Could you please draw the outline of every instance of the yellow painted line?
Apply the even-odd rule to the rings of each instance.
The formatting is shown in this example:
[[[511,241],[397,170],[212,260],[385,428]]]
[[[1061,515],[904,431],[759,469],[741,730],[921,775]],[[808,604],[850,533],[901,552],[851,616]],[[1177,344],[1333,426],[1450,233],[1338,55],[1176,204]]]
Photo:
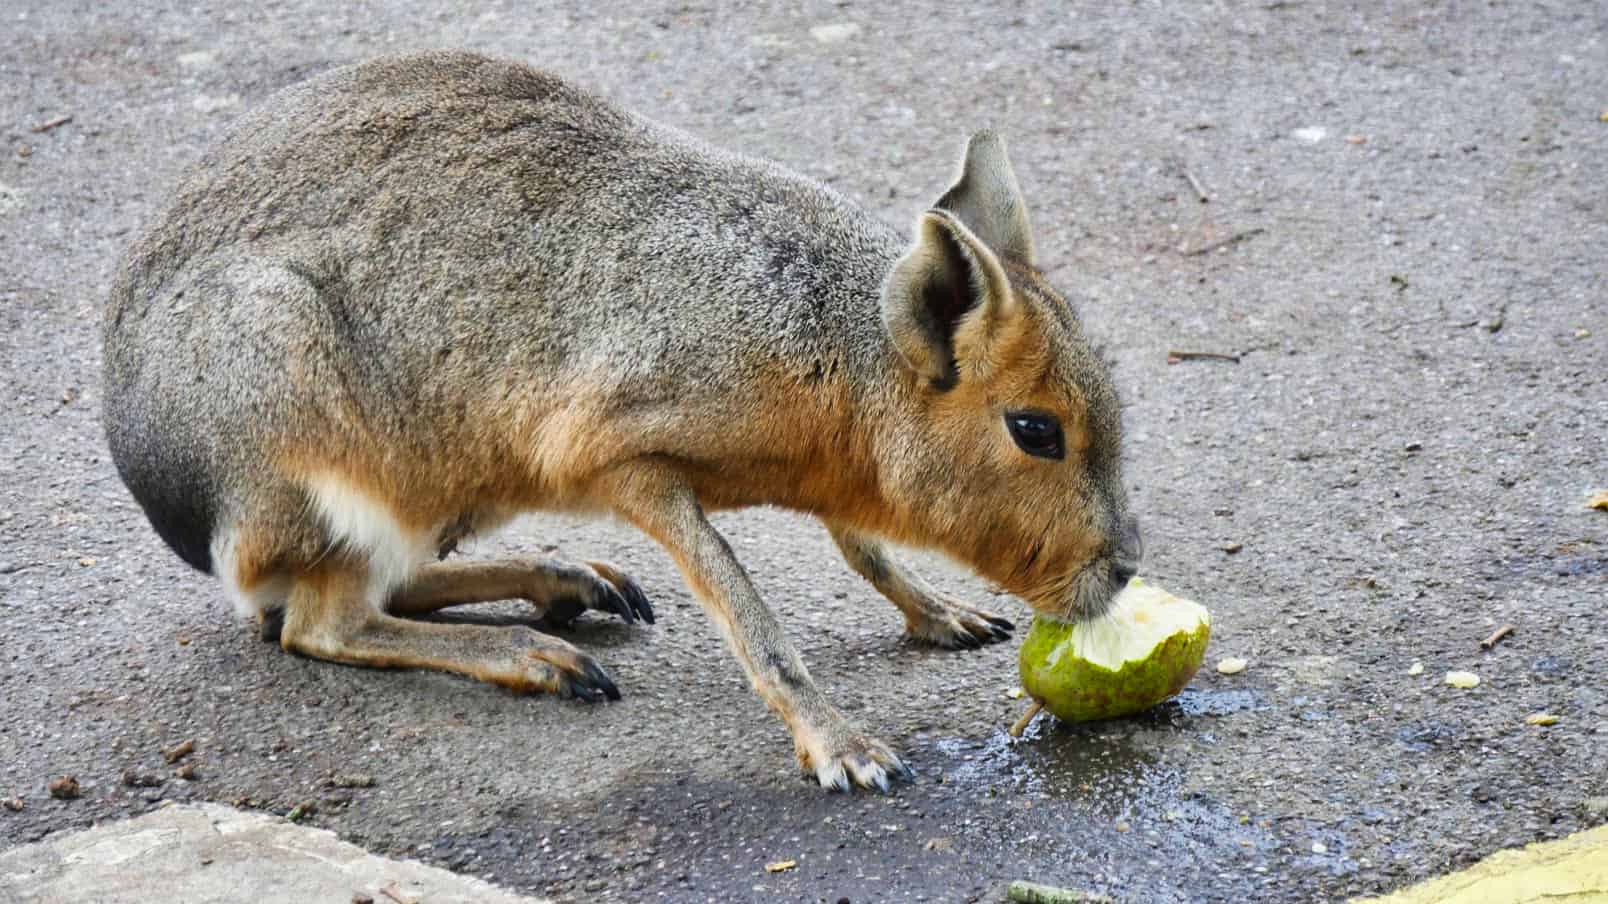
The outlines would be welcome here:
[[[1608,825],[1561,839],[1498,852],[1462,871],[1430,880],[1384,897],[1352,900],[1351,904],[1556,904],[1608,904]]]

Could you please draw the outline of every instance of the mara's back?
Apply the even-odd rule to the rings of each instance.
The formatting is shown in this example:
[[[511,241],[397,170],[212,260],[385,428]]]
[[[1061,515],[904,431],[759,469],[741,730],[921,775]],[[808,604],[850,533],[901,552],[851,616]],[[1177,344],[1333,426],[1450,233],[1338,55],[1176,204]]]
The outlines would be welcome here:
[[[192,270],[242,258],[288,265],[346,308],[352,320],[377,326],[405,319],[407,328],[367,338],[409,344],[423,333],[473,341],[475,319],[538,318],[556,334],[537,351],[559,355],[626,316],[660,332],[689,325],[684,304],[697,304],[699,321],[686,336],[707,335],[721,312],[710,304],[725,295],[734,328],[808,338],[819,314],[876,318],[875,288],[905,242],[820,185],[765,162],[717,151],[674,130],[657,126],[530,67],[465,53],[426,53],[345,67],[288,89],[238,121],[188,174],[172,205],[135,245],[111,295],[107,342],[127,352],[128,321],[170,301]]]
[[[876,287],[903,247],[900,237],[819,185],[768,163],[724,153],[612,106],[536,69],[466,53],[426,53],[345,67],[285,90],[235,124],[188,173],[170,206],[133,246],[112,289],[105,322],[107,426],[115,462],[163,537],[197,568],[211,565],[199,532],[180,525],[217,523],[251,493],[252,474],[271,460],[325,458],[384,473],[380,496],[417,492],[407,474],[439,473],[444,457],[475,449],[470,467],[535,458],[532,469],[568,454],[574,438],[542,430],[563,410],[584,406],[594,418],[625,410],[645,424],[662,408],[682,419],[752,396],[755,375],[788,366],[818,377],[864,366],[881,352]]]

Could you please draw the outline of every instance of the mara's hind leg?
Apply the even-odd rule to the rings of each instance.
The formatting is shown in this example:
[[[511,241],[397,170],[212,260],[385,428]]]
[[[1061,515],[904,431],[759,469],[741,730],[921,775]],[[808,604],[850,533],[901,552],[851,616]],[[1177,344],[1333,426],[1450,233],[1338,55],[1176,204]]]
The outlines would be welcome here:
[[[549,559],[511,559],[482,562],[436,562],[423,565],[406,584],[393,591],[386,602],[386,611],[394,615],[417,616],[451,606],[507,599],[523,599],[532,603],[548,623],[563,625],[587,609],[618,615],[627,623],[656,621],[652,607],[639,585],[618,569],[600,561],[575,564]]]
[[[525,627],[498,627],[429,623],[405,619],[377,611],[366,574],[358,567],[332,564],[294,577],[285,608],[280,640],[284,649],[318,659],[377,668],[424,668],[463,674],[519,692],[544,692],[586,700],[619,699],[619,691],[603,669],[591,658],[563,640]]]

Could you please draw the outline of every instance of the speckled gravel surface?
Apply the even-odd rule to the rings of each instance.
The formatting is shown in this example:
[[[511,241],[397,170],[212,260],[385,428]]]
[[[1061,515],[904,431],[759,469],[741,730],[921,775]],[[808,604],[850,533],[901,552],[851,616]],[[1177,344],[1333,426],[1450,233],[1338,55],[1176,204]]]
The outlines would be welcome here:
[[[402,853],[562,900],[999,900],[1013,877],[1107,891],[1127,901],[1307,901],[1390,889],[1512,846],[1602,822],[1608,809],[1608,515],[1584,504],[1608,479],[1608,8],[1601,4],[1137,3],[1082,9],[1032,0],[987,9],[932,4],[453,4],[450,12],[398,3],[215,5],[23,0],[0,9],[0,793],[1,846],[182,800],[203,799],[296,814],[380,853]],[[540,549],[613,559],[642,579],[663,615],[650,629],[586,620],[570,635],[601,658],[627,696],[606,707],[526,699],[442,675],[361,671],[284,656],[235,620],[216,585],[189,572],[158,541],[112,473],[98,425],[98,311],[117,254],[221,126],[275,89],[333,65],[418,46],[465,46],[532,60],[714,142],[773,157],[834,185],[893,223],[907,222],[942,189],[966,131],[987,123],[1004,130],[1032,206],[1041,254],[1110,352],[1127,402],[1129,476],[1147,540],[1146,576],[1213,609],[1211,658],[1245,657],[1237,676],[1205,669],[1181,700],[1138,719],[1074,730],[1041,723],[1012,745],[1014,645],[950,654],[901,644],[895,611],[841,565],[819,526],[782,512],[747,512],[719,520],[832,698],[905,752],[923,780],[888,797],[827,795],[796,777],[786,734],[752,694],[661,551],[620,526],[536,518],[468,550],[473,555]],[[922,569],[941,585],[1025,618],[1024,608],[940,564]],[[176,777],[160,751],[189,738],[194,778]],[[1241,361],[1167,361],[1171,350],[1237,353]],[[46,783],[72,773],[79,798],[51,800]],[[1449,669],[1481,676],[1472,691],[1442,683]],[[1504,622],[1517,630],[1488,653],[1478,643]],[[511,603],[474,617],[518,619]]]

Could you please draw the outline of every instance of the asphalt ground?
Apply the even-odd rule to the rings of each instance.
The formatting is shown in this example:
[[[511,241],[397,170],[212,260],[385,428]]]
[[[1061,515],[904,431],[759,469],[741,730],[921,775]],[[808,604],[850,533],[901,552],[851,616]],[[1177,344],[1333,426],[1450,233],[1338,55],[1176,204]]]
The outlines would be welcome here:
[[[0,789],[0,847],[152,809],[160,800],[224,802],[307,820],[379,854],[405,855],[557,900],[998,900],[1013,877],[1104,891],[1132,901],[1308,900],[1387,891],[1517,845],[1600,824],[1608,810],[1608,515],[1585,504],[1608,485],[1608,8],[1598,3],[997,4],[514,4],[115,4],[11,1],[0,18]],[[98,314],[117,256],[223,125],[279,88],[336,64],[418,47],[467,47],[529,60],[716,143],[773,158],[832,185],[895,225],[909,222],[944,189],[965,134],[986,123],[1007,135],[1048,269],[1108,351],[1127,406],[1127,478],[1147,538],[1146,577],[1209,606],[1215,618],[1211,656],[1249,659],[1239,676],[1203,672],[1179,701],[1136,719],[1071,729],[1040,722],[1015,744],[1002,731],[1016,715],[1014,643],[952,654],[902,643],[897,613],[843,565],[818,525],[788,513],[758,510],[717,520],[831,698],[903,752],[922,779],[888,797],[830,795],[797,777],[785,732],[750,691],[663,552],[624,526],[537,517],[466,550],[471,556],[537,551],[611,559],[634,573],[658,605],[658,625],[629,627],[588,616],[567,635],[602,660],[626,697],[601,707],[515,696],[444,675],[356,670],[287,656],[235,619],[217,586],[163,548],[115,477],[99,426]],[[930,580],[1026,622],[1026,609],[942,563],[921,561]],[[189,738],[196,779],[177,778],[160,751]],[[75,774],[82,796],[55,801],[45,784]],[[503,603],[462,617],[518,621],[522,607]],[[1442,683],[1453,668],[1482,677],[1472,691]],[[1168,364],[1171,350],[1239,355]],[[1488,652],[1478,642],[1507,622],[1517,630]],[[164,779],[154,788],[125,785],[127,771]]]

